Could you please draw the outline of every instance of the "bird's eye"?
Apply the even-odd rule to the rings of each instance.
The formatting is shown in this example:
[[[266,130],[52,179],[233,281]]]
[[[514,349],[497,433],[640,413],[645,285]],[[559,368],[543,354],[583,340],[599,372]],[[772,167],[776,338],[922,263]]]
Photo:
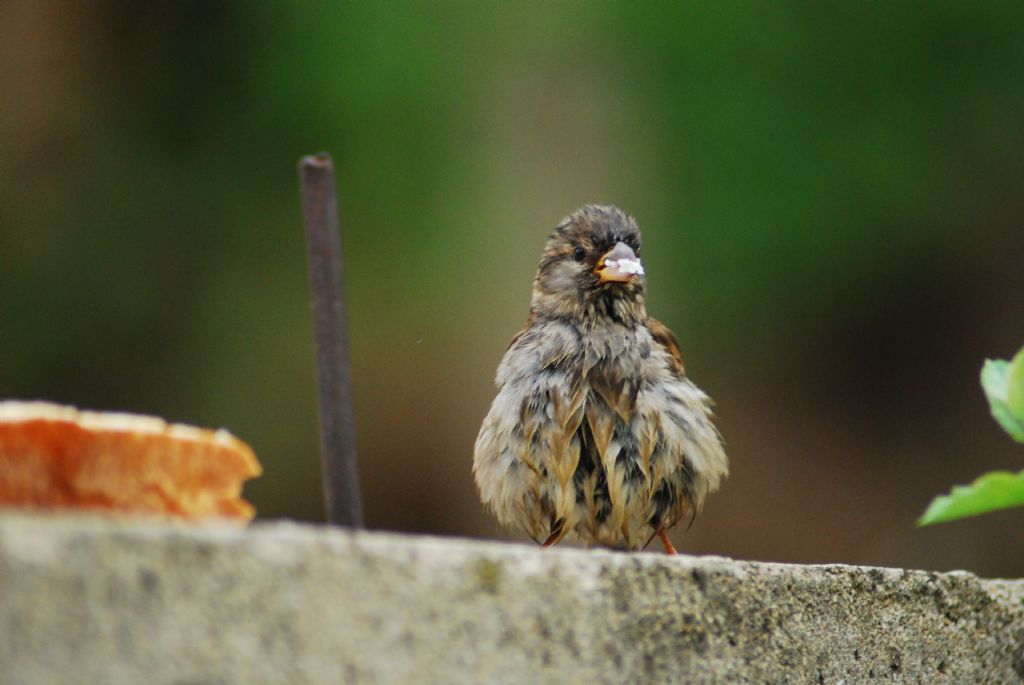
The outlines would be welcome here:
[[[573,259],[577,262],[582,262],[586,256],[586,252],[584,248],[580,247],[576,247],[573,252]]]

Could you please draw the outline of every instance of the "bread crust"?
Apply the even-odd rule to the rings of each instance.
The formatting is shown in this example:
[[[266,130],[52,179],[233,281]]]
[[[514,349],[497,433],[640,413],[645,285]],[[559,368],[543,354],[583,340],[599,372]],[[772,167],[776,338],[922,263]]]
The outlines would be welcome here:
[[[189,519],[217,517],[247,521],[255,515],[253,506],[240,497],[244,482],[263,471],[251,447],[224,430],[213,431],[180,424],[169,424],[156,417],[129,414],[81,411],[71,407],[42,402],[2,401],[0,405],[0,505],[48,509],[83,509],[170,516]]]

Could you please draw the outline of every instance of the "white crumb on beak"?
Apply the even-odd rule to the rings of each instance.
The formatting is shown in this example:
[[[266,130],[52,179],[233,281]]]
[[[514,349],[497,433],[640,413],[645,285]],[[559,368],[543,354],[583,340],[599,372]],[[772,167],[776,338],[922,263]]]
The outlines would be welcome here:
[[[644,275],[644,269],[639,259],[634,259],[625,258],[617,260],[609,260],[605,261],[605,267],[619,272],[625,274]]]

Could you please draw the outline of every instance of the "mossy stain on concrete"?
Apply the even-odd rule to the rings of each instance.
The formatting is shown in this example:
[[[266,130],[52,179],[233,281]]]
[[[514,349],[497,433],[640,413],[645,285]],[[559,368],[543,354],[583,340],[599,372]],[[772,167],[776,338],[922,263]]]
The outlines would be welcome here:
[[[493,595],[497,594],[500,586],[503,570],[500,563],[488,558],[480,558],[476,564],[475,571],[481,591]]]

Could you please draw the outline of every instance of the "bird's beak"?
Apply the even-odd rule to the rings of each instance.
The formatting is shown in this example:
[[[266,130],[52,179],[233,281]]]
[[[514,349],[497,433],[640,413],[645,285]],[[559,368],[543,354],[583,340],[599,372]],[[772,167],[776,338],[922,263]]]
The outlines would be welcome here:
[[[602,256],[598,262],[595,272],[598,276],[600,283],[617,282],[629,282],[637,275],[644,275],[644,270],[640,260],[629,246],[622,242],[618,242],[613,248]]]

